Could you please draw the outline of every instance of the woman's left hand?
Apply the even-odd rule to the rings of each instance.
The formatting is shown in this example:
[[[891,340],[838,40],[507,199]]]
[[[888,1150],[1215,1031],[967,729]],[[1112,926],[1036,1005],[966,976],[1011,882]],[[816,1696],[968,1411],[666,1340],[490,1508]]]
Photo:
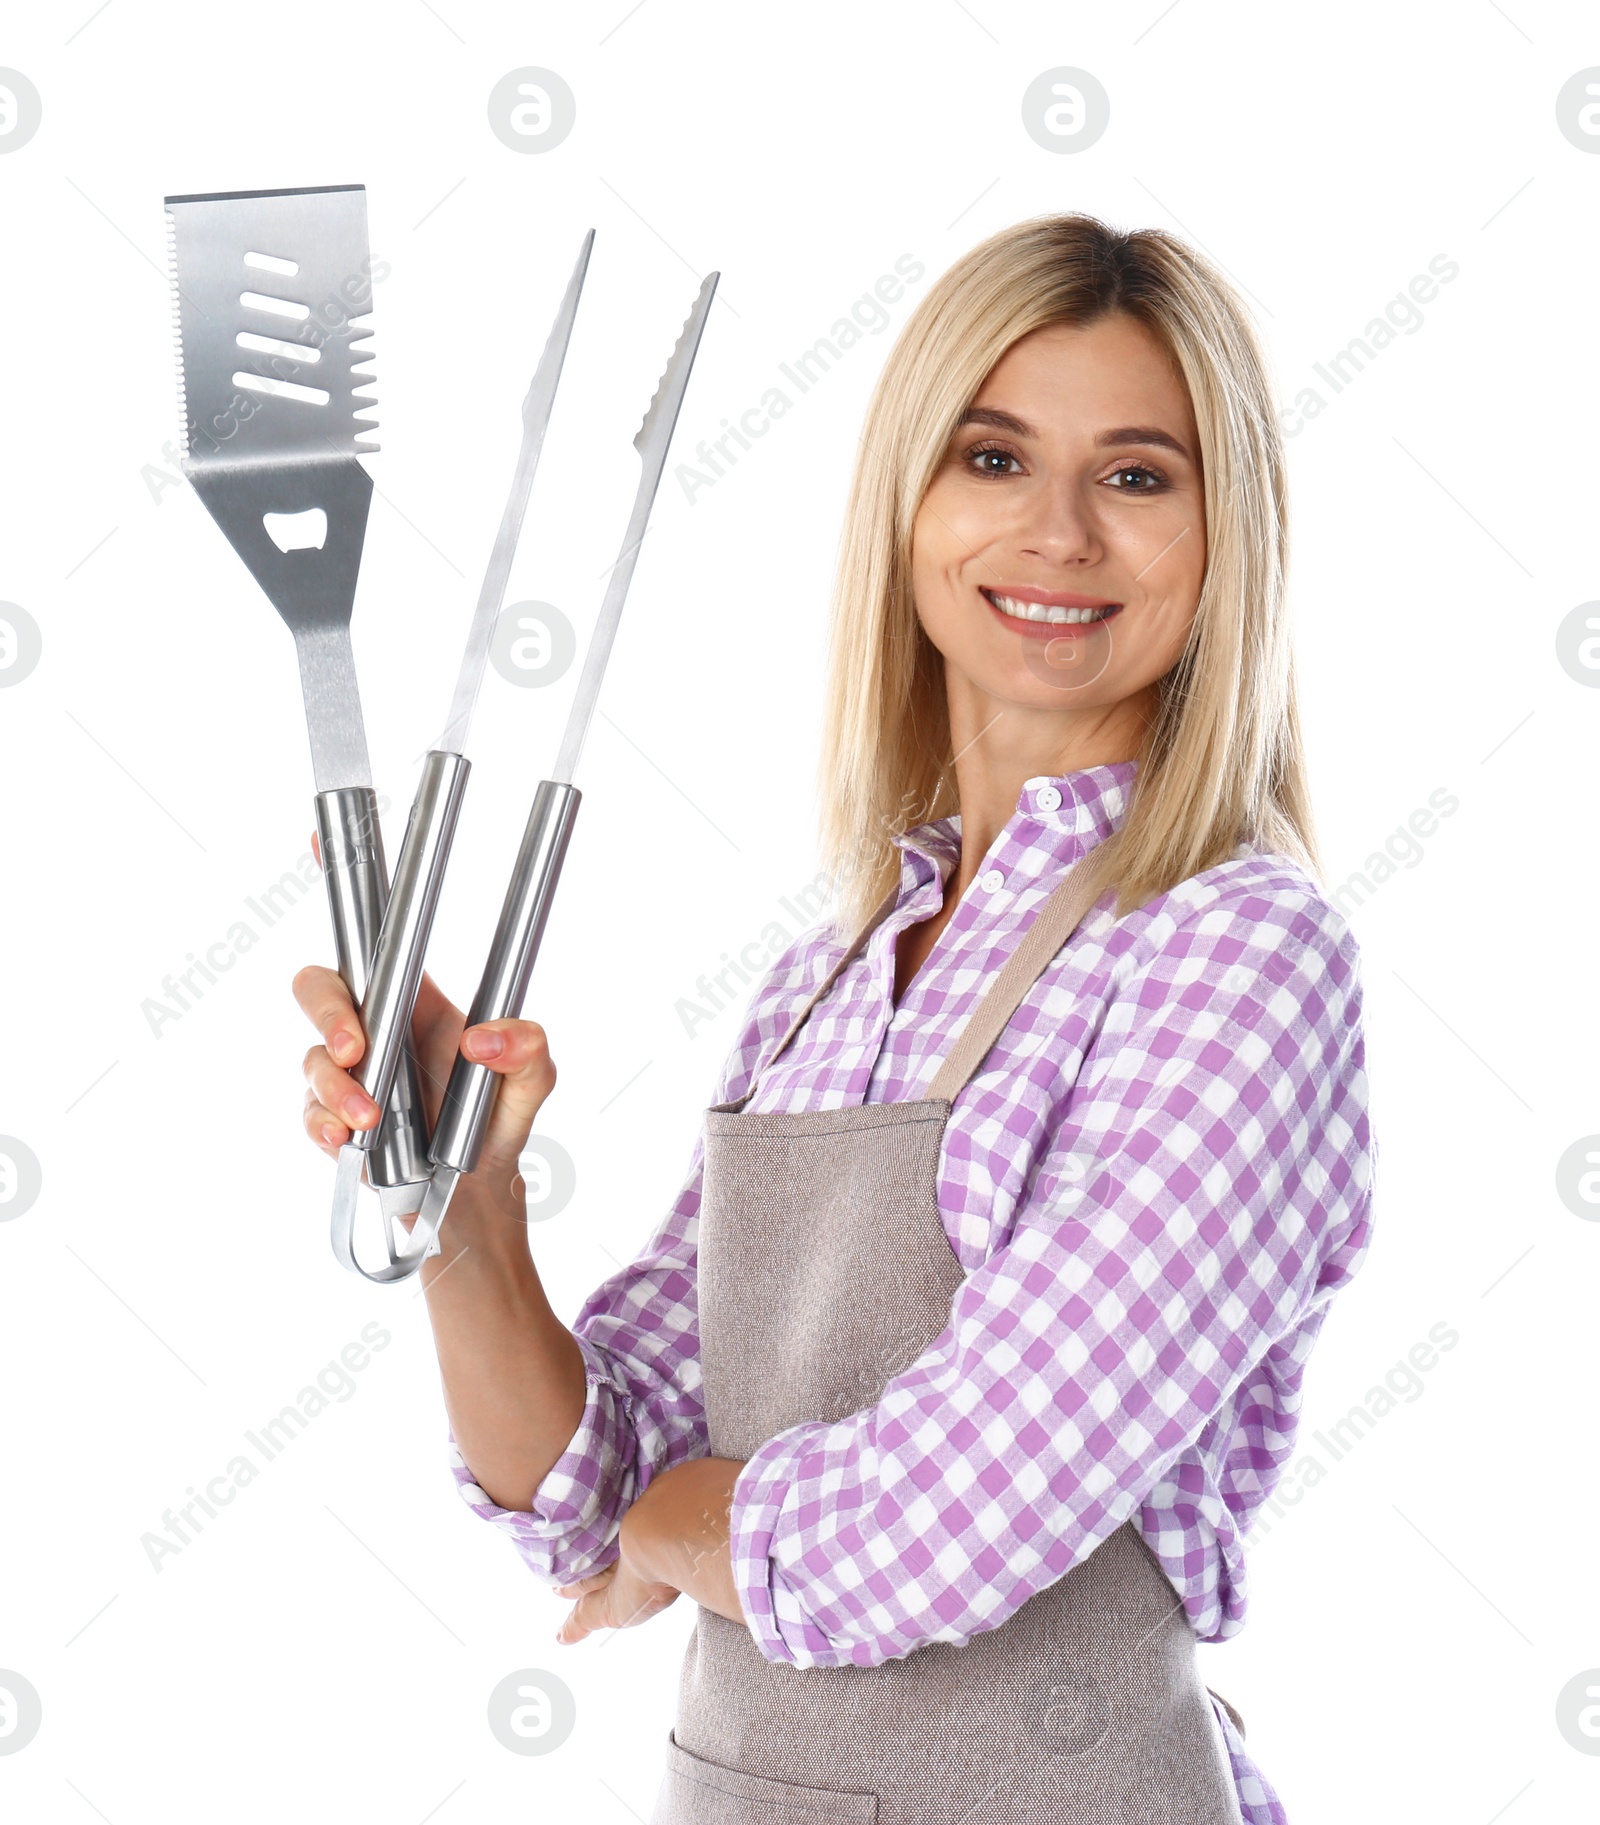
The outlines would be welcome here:
[[[612,1566],[572,1583],[555,1587],[557,1596],[578,1598],[555,1639],[563,1643],[577,1642],[598,1628],[626,1628],[644,1622],[668,1607],[681,1593],[676,1586],[646,1580],[631,1561],[624,1532],[621,1556]]]
[[[578,1598],[556,1638],[563,1643],[580,1640],[595,1628],[628,1628],[653,1617],[685,1593],[723,1617],[744,1624],[740,1599],[732,1578],[728,1522],[732,1491],[744,1460],[693,1458],[653,1475],[621,1520],[618,1537],[619,1559],[602,1571],[555,1588],[558,1595]],[[663,1571],[673,1571],[679,1582],[659,1581]]]

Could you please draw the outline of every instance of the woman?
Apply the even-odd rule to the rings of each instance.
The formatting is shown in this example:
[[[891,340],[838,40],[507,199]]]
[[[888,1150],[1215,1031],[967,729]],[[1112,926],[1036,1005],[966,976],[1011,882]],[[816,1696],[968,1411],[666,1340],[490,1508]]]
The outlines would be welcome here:
[[[1281,1822],[1286,1814],[1244,1746],[1240,1719],[1201,1683],[1195,1645],[1236,1634],[1245,1614],[1244,1530],[1292,1451],[1305,1361],[1332,1299],[1367,1251],[1371,1177],[1357,946],[1317,882],[1283,590],[1287,522],[1282,454],[1267,374],[1245,312],[1216,270],[1172,237],[1064,215],[1006,229],[956,263],[915,310],[879,379],[861,443],[838,575],[821,800],[836,912],[793,943],[756,989],[679,1197],[644,1253],[590,1296],[571,1331],[551,1313],[529,1254],[517,1158],[555,1075],[542,1029],[523,1020],[474,1027],[428,983],[415,1034],[435,1087],[459,1048],[503,1077],[491,1140],[424,1271],[462,1492],[573,1605],[561,1638],[642,1622],[685,1592],[698,1601],[656,1822],[822,1817],[889,1821]],[[338,976],[306,969],[295,992],[329,1044],[308,1053],[307,1127],[328,1153],[377,1114],[348,1077],[362,1038]]]

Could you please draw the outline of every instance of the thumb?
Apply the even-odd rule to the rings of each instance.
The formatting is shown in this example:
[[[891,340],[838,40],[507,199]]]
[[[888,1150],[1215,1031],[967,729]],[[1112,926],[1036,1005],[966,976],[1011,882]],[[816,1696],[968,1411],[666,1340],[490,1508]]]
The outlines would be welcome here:
[[[471,1062],[485,1065],[500,1081],[483,1145],[482,1163],[513,1166],[523,1150],[537,1112],[555,1084],[556,1074],[544,1030],[537,1023],[520,1019],[500,1019],[481,1023],[462,1032],[460,1053]]]

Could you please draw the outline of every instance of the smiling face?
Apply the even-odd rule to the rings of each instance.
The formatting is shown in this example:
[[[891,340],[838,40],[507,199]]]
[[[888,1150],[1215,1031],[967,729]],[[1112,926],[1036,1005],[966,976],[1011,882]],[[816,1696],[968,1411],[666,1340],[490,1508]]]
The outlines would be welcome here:
[[[1185,383],[1160,341],[1136,319],[1114,312],[1087,326],[1048,324],[1013,343],[979,389],[923,499],[913,529],[912,582],[918,618],[945,661],[953,734],[972,733],[1005,710],[1062,713],[1133,752],[1156,705],[1154,686],[1184,651],[1206,568],[1205,516],[1197,428]]]

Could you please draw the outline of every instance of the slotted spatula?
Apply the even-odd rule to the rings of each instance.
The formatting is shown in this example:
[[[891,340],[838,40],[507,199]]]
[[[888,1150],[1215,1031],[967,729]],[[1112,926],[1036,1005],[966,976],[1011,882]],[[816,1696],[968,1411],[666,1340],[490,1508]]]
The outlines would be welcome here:
[[[170,264],[180,365],[185,476],[295,636],[316,785],[315,811],[340,973],[360,1005],[389,889],[349,631],[373,483],[358,458],[373,451],[370,346],[371,271],[364,185],[167,196]],[[417,1210],[432,1167],[413,1059],[407,1042],[366,1167],[388,1223]]]

